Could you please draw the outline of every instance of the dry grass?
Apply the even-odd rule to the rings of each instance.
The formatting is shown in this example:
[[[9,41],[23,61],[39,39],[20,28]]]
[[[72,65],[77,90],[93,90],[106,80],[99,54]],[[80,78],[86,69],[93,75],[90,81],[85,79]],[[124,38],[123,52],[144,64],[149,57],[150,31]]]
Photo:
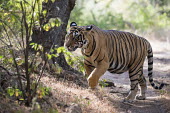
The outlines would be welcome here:
[[[63,82],[56,81],[54,78],[44,77],[40,80],[48,87],[51,87],[52,89],[53,96],[57,98],[59,100],[63,102],[68,105],[70,105],[72,103],[76,103],[80,105],[82,109],[83,113],[112,113],[116,112],[116,110],[112,104],[109,100],[105,98],[105,94],[107,94],[101,89],[97,91],[91,91],[89,90],[78,86],[73,83]]]

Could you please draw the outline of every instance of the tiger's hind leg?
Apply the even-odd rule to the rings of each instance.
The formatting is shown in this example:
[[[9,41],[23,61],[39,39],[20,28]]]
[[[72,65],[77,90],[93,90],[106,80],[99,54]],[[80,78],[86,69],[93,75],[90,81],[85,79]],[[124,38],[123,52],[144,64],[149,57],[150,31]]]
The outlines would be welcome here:
[[[141,74],[141,70],[139,68],[134,70],[133,71],[129,70],[129,76],[131,84],[130,87],[131,87],[130,91],[128,95],[124,100],[124,102],[133,102],[136,96],[138,89],[139,78]]]
[[[145,94],[147,89],[146,79],[145,78],[143,74],[142,75],[139,79],[140,90],[140,94],[136,96],[136,99],[141,100],[145,100],[146,98]]]
[[[132,101],[136,98],[135,97],[137,97],[137,99],[141,99],[139,100],[145,99],[146,85],[146,81],[143,75],[143,63],[142,63],[137,66],[139,67],[134,69],[134,66],[132,69],[132,66],[129,70],[129,76],[131,84],[130,87],[131,87],[130,91],[128,95],[125,99],[124,101],[127,102],[134,102]],[[137,95],[138,87],[138,83],[140,86],[140,90],[141,88],[140,92],[141,91],[139,96],[136,96]]]

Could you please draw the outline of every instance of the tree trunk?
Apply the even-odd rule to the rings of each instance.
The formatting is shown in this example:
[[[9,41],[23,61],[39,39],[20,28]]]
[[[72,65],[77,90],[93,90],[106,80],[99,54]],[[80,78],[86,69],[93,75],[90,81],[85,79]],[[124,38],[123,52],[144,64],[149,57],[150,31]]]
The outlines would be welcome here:
[[[54,4],[51,0],[47,0],[49,1],[47,3],[43,3],[42,8],[42,10],[46,10],[47,12],[46,17],[42,17],[40,20],[40,22],[43,26],[44,25],[51,19],[49,18],[59,18],[62,22],[60,26],[58,27],[56,27],[56,26],[50,29],[48,30],[50,31],[44,31],[46,30],[40,32],[41,29],[37,28],[33,29],[32,42],[36,43],[41,44],[43,45],[46,51],[49,51],[52,45],[54,46],[52,47],[57,47],[64,46],[64,42],[66,33],[66,29],[70,15],[71,12],[75,5],[75,1],[77,0],[55,0]],[[65,70],[72,70],[72,69],[67,63],[63,54],[61,53],[59,57],[51,59],[53,60],[53,63],[57,63]]]

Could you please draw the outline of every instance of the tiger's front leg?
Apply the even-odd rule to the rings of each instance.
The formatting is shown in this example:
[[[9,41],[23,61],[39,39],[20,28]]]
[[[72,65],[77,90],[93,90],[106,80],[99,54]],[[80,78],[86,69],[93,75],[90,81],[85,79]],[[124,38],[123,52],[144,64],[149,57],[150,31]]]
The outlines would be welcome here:
[[[85,76],[88,77],[89,77],[89,76],[94,69],[96,67],[92,66],[94,65],[88,64],[84,62],[84,66],[86,74],[85,72]]]
[[[98,84],[99,79],[107,70],[109,66],[110,65],[106,62],[101,62],[96,66],[98,67],[94,69],[91,73],[87,79],[89,86],[89,87],[93,89],[96,88],[96,87]]]

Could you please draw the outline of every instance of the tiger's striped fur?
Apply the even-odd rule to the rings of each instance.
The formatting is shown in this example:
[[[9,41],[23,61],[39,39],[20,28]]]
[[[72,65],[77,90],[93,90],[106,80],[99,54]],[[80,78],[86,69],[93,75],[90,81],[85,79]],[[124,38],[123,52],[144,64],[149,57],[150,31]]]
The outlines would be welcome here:
[[[162,89],[163,85],[162,83],[159,87],[154,84],[152,75],[153,65],[153,55],[152,48],[149,42],[144,38],[128,32],[119,31],[115,30],[102,30],[96,26],[95,25],[85,26],[79,26],[74,22],[73,21],[70,25],[70,31],[66,38],[65,46],[67,47],[69,51],[73,51],[77,49],[78,48],[82,48],[82,53],[85,57],[84,62],[86,73],[88,76],[87,80],[88,80],[89,85],[91,88],[95,88],[97,86],[99,78],[108,70],[110,72],[119,74],[128,71],[131,84],[131,90],[129,94],[125,100],[130,102],[134,100],[135,98],[140,99],[145,99],[145,94],[147,87],[145,78],[143,74],[143,67],[144,61],[147,55],[148,61],[148,72],[149,80],[153,88],[158,89]],[[138,83],[140,86],[140,95],[137,96],[136,96],[136,94],[138,89]]]

